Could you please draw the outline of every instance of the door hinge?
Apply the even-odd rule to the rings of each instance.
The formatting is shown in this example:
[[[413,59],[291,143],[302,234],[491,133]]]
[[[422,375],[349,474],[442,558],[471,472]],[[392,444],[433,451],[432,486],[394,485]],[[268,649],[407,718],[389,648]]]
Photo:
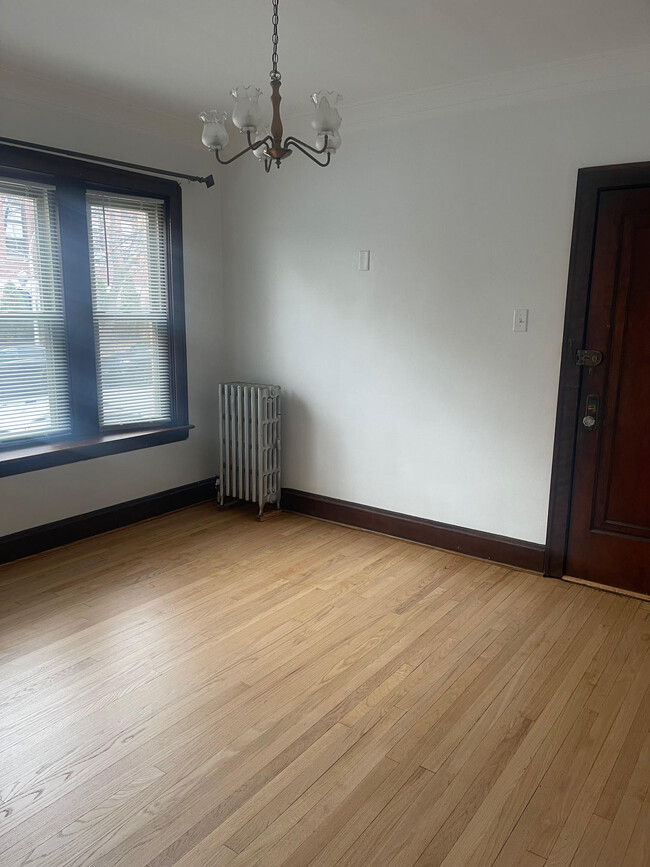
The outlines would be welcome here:
[[[582,349],[576,351],[576,356],[575,363],[579,366],[594,367],[598,365],[602,362],[602,352],[595,350]]]

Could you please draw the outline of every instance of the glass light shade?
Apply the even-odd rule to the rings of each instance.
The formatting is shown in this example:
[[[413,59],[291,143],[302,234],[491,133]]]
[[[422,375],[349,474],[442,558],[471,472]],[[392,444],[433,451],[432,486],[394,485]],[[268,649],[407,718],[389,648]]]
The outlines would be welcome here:
[[[326,153],[334,154],[337,151],[341,144],[341,135],[337,132],[329,132],[327,133],[318,133],[316,140],[316,146],[318,149],[322,149],[325,143],[325,136],[327,136],[327,146],[325,150]]]
[[[260,122],[260,112],[258,101],[262,92],[259,88],[248,85],[248,87],[240,86],[231,90],[231,95],[235,99],[235,103],[232,114],[232,120],[234,125],[242,132],[255,132]]]
[[[220,150],[226,147],[229,141],[229,137],[224,124],[228,114],[225,112],[220,113],[216,110],[212,110],[207,112],[202,112],[199,117],[203,122],[202,143],[211,150]]]
[[[311,98],[315,106],[315,113],[311,123],[313,129],[318,133],[334,133],[340,128],[342,119],[335,105],[343,98],[340,94],[330,91],[320,91],[317,93],[312,94]]]
[[[270,126],[267,124],[258,129],[256,138],[261,140],[265,138],[270,135]],[[263,160],[264,156],[264,152],[268,146],[268,143],[264,143],[257,148],[252,151],[252,152],[255,157],[260,160]]]

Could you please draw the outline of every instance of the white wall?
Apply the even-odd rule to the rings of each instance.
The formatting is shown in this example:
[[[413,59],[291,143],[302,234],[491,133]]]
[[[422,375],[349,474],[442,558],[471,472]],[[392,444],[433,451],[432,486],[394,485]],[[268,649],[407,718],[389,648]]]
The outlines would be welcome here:
[[[283,485],[432,519],[542,543],[545,537],[558,376],[576,176],[578,167],[650,159],[650,88],[638,87],[517,105],[493,105],[435,113],[430,119],[356,128],[343,122],[343,145],[332,166],[322,171],[297,154],[267,177],[246,159],[224,172],[224,278],[230,377],[281,383],[284,393]],[[511,333],[514,307],[530,308],[529,333]],[[371,249],[371,272],[356,271],[359,249]]]
[[[196,426],[186,441],[0,479],[0,536],[210,477],[217,472],[214,441],[215,420],[215,384],[223,377],[222,263],[220,245],[220,189],[183,182],[184,253],[190,422]],[[111,125],[96,118],[7,99],[0,102],[0,135],[37,142],[198,175],[208,175],[216,167],[207,154],[151,134],[139,133],[128,125]],[[198,137],[201,125],[189,116],[188,125],[194,120]]]
[[[329,170],[318,169],[298,154],[268,177],[248,159],[220,172],[204,153],[134,129],[131,115],[123,127],[93,117],[9,100],[0,101],[0,134],[201,174],[213,171],[224,189],[183,184],[190,416],[196,427],[188,441],[0,479],[0,536],[208,477],[216,472],[214,383],[225,378],[271,380],[285,387],[284,485],[535,542],[544,542],[562,325],[576,174],[578,167],[650,159],[650,88],[638,87],[524,104],[440,110],[429,119],[354,128],[346,117],[343,146]],[[529,333],[511,333],[513,307],[530,307]],[[371,272],[356,271],[358,249],[371,249]]]

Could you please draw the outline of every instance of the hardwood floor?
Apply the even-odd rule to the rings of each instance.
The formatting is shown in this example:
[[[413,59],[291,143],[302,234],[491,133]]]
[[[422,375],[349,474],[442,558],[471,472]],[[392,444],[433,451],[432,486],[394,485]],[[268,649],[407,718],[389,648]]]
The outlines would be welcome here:
[[[0,864],[57,867],[177,867],[341,865],[443,865],[447,867],[647,867],[650,863],[650,604],[299,516],[285,515],[262,525],[242,512],[219,513],[208,503],[9,565],[0,569]]]

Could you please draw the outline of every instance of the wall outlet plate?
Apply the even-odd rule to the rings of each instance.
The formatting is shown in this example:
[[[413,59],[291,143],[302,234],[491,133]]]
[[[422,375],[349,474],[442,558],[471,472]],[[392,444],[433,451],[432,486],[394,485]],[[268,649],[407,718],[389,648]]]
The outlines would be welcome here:
[[[528,329],[528,318],[529,310],[524,308],[516,308],[514,311],[512,332],[526,332]]]

